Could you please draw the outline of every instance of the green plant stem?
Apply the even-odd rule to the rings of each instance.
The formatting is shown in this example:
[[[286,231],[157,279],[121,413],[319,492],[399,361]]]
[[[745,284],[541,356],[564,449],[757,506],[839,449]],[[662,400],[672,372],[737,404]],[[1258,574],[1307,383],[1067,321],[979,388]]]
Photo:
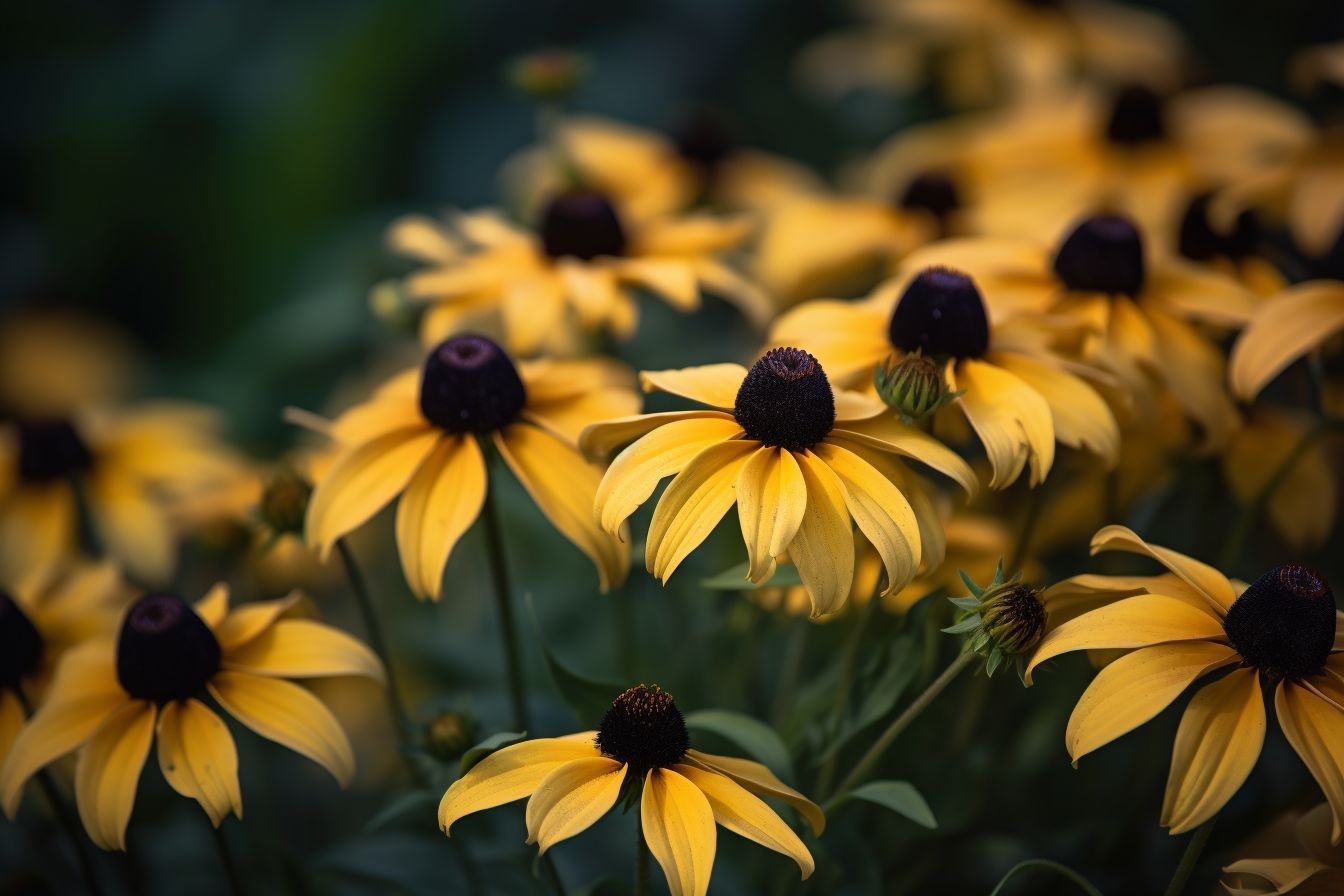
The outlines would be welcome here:
[[[234,861],[224,833],[222,829],[211,824],[212,838],[214,842],[220,863],[224,870],[230,893],[234,896],[245,896],[246,891]]]
[[[1217,819],[1215,815],[1195,830],[1187,842],[1185,850],[1165,892],[1165,896],[1181,896],[1196,868],[1209,839]]]
[[[505,657],[515,728],[520,731],[530,730],[524,685],[522,659],[511,604],[511,588],[503,546],[503,540],[492,489],[487,487],[482,516],[484,521],[488,556],[493,584]]]
[[[832,793],[823,808],[826,813],[832,811],[852,788],[860,783],[896,739],[942,692],[962,671],[973,663],[977,656],[974,652],[968,650],[960,654],[906,709],[902,711],[873,743]]]
[[[861,644],[880,601],[879,595],[874,593],[862,610],[852,629],[843,654],[830,718],[827,727],[828,737],[832,743],[838,738],[847,710],[857,667]],[[817,792],[828,792],[836,772],[840,750],[832,749],[818,776]]]
[[[542,867],[553,888],[558,896],[566,896],[566,889],[556,866],[550,853],[546,853],[541,858]]]
[[[1090,896],[1102,896],[1101,892],[1079,873],[1068,867],[1059,863],[1041,859],[1034,859],[1021,862],[1008,871],[1000,880],[989,896],[999,896],[1011,880],[1018,876],[1020,872],[1036,869],[1050,871],[1068,880],[1077,885],[1079,889]]]
[[[338,539],[336,544],[371,646],[383,664],[387,680],[385,691],[389,709],[398,730],[398,740],[403,742],[411,735],[411,723],[401,696],[401,692],[394,666],[365,578],[351,548],[344,539]]]
[[[647,844],[643,834],[641,816],[636,812],[635,817],[635,854],[634,891],[635,896],[647,896],[651,893],[650,876],[650,856]]]

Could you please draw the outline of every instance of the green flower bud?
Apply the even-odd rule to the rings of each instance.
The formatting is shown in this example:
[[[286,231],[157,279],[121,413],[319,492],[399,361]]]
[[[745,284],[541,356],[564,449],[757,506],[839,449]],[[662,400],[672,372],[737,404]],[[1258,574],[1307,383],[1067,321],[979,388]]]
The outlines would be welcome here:
[[[552,101],[564,99],[574,92],[583,82],[588,74],[589,66],[587,59],[578,53],[557,49],[550,49],[536,52],[519,57],[509,64],[508,79],[513,86],[523,93],[540,100]]]
[[[895,356],[890,356],[875,369],[874,380],[879,395],[886,404],[904,416],[913,419],[923,418],[954,399],[958,393],[951,392],[946,381],[942,364],[917,350],[896,361]]]
[[[959,611],[955,624],[943,631],[953,634],[969,635],[968,648],[986,659],[986,671],[991,677],[1006,660],[1013,659],[1021,678],[1025,656],[1034,649],[1044,635],[1047,615],[1039,589],[1022,581],[1020,573],[1004,579],[1001,563],[993,580],[987,587],[980,588],[963,572],[961,576],[971,593],[970,597],[950,598]]]
[[[278,534],[302,532],[312,487],[304,478],[294,471],[287,470],[277,474],[267,484],[260,500],[260,512],[263,522],[273,531]]]
[[[425,726],[425,742],[427,752],[443,761],[454,760],[461,756],[476,742],[479,726],[475,718],[461,712],[445,711],[434,716]]]

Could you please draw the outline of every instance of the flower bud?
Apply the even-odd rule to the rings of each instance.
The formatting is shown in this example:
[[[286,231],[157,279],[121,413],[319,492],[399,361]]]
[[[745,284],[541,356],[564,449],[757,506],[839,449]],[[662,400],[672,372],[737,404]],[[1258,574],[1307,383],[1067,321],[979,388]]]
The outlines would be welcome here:
[[[273,531],[279,534],[302,532],[312,487],[304,478],[294,471],[283,471],[274,476],[265,487],[260,502],[260,512],[263,522]]]
[[[1025,656],[1037,646],[1045,632],[1047,614],[1039,589],[1022,581],[1020,573],[1004,579],[1001,563],[993,580],[987,587],[980,588],[963,572],[961,576],[971,593],[970,597],[950,598],[959,611],[956,624],[942,631],[953,634],[969,635],[968,648],[985,658],[987,675],[992,676],[1007,659],[1014,662],[1021,678]]]
[[[552,101],[566,98],[582,84],[588,74],[589,66],[587,59],[580,54],[560,49],[550,49],[527,54],[512,61],[508,70],[508,78],[513,87],[527,95],[540,100]]]
[[[919,350],[906,354],[898,363],[893,355],[875,369],[874,380],[879,395],[886,404],[904,416],[913,419],[920,419],[932,413],[957,396],[948,388],[942,365]]]
[[[450,711],[437,713],[425,726],[425,739],[427,752],[443,761],[451,761],[463,755],[476,741],[479,727],[477,721],[468,714]]]

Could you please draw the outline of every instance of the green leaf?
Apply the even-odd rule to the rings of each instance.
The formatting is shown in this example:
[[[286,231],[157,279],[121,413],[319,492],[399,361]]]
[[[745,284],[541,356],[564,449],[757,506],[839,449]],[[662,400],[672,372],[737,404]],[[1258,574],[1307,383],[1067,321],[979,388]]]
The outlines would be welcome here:
[[[948,600],[959,609],[972,612],[979,610],[981,603],[979,599],[974,597],[949,597]]]
[[[426,819],[433,819],[436,814],[437,806],[441,796],[422,790],[399,794],[392,799],[369,820],[363,829],[367,832],[375,832],[386,828],[399,821],[416,814],[423,814]],[[421,818],[418,823],[425,821]]]
[[[537,634],[550,674],[563,701],[582,725],[595,726],[613,701],[625,688],[618,683],[595,678],[576,672],[556,657],[547,645],[530,596],[525,597],[527,610]]]
[[[958,575],[969,590],[972,596],[978,598],[983,595],[984,589],[980,588],[964,570],[958,570]]]
[[[966,618],[951,626],[941,629],[942,633],[953,634],[961,634],[973,631],[980,627],[981,621],[980,616],[978,614]]]
[[[886,808],[928,829],[935,829],[937,825],[936,819],[926,801],[912,784],[902,781],[879,780],[865,784],[849,792],[847,798],[860,799]]]
[[[473,767],[488,755],[502,748],[522,741],[526,736],[526,732],[500,732],[488,737],[466,751],[460,759],[459,774],[464,776]]]
[[[760,761],[783,779],[788,780],[792,775],[792,766],[787,747],[773,729],[757,719],[739,713],[723,710],[702,710],[690,714],[684,719],[688,728],[711,732],[732,742],[752,757]]]
[[[744,562],[701,581],[701,587],[711,590],[752,590],[764,587],[787,587],[801,584],[801,579],[795,567],[791,566],[779,566],[774,575],[764,583],[757,585],[747,579],[748,563]]]
[[[1025,860],[1014,867],[1003,876],[989,896],[999,896],[1010,881],[1022,872],[1039,869],[1051,872],[1065,878],[1076,885],[1081,891],[1089,896],[1102,896],[1101,892],[1080,874],[1067,866],[1052,861],[1040,859]]]

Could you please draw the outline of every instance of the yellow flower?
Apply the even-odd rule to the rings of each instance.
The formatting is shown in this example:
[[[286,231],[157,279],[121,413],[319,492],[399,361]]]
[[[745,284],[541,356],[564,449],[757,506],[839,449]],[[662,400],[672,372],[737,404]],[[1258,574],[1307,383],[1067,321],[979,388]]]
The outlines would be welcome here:
[[[597,730],[520,743],[492,753],[448,788],[439,806],[439,825],[445,833],[465,815],[526,798],[527,843],[537,843],[541,852],[585,830],[614,807],[623,794],[630,800],[639,798],[642,838],[663,870],[672,896],[704,896],[709,885],[716,848],[716,824],[795,860],[805,880],[814,870],[813,858],[798,836],[760,797],[776,798],[799,810],[818,836],[826,824],[820,808],[786,785],[761,764],[744,759],[706,754],[691,748],[687,727],[670,694],[655,686],[638,685],[616,697]]]
[[[1223,445],[1238,421],[1237,411],[1225,389],[1224,354],[1198,324],[1225,328],[1241,326],[1251,315],[1257,299],[1234,279],[1207,268],[1148,252],[1141,230],[1128,217],[1100,214],[1078,222],[1056,248],[1028,241],[991,238],[945,241],[922,249],[908,260],[909,265],[944,264],[969,272],[992,304],[1039,316],[1042,323],[1055,326],[1060,335],[1051,347],[1077,356],[1119,381],[1122,401],[1133,404],[1133,416],[1156,420],[1161,391],[1169,392],[1202,430],[1203,443],[1210,448]]]
[[[1278,841],[1269,848],[1257,848],[1252,854],[1264,853],[1266,857],[1242,859],[1223,867],[1223,887],[1230,896],[1324,896],[1344,890],[1344,847],[1330,843],[1331,815],[1329,805],[1322,803],[1294,818],[1290,816],[1275,824],[1269,833]],[[1290,830],[1278,830],[1289,825]]]
[[[487,466],[481,443],[494,447],[552,525],[595,562],[603,591],[622,581],[628,570],[628,553],[616,539],[599,530],[591,511],[601,474],[575,447],[581,429],[594,421],[631,413],[639,405],[625,369],[613,362],[540,360],[516,365],[498,345],[481,335],[452,336],[430,352],[422,368],[402,372],[377,389],[372,398],[346,412],[325,428],[340,448],[316,487],[308,507],[305,538],[325,559],[340,538],[361,526],[400,494],[396,525],[398,545],[406,580],[417,596],[437,599],[441,595],[443,571],[453,547],[480,514],[487,494]]]
[[[17,420],[0,425],[0,568],[12,577],[30,569],[49,570],[81,549],[81,501],[89,514],[88,524],[96,543],[134,578],[153,583],[168,581],[175,564],[176,536],[163,496],[166,491],[191,488],[229,474],[232,460],[216,439],[220,422],[211,410],[183,404],[159,403],[138,406],[114,413],[93,412],[64,417]]]
[[[1223,475],[1234,498],[1243,505],[1250,505],[1270,485],[1277,472],[1305,442],[1306,447],[1277,482],[1264,507],[1266,519],[1288,546],[1298,550],[1313,549],[1324,545],[1335,526],[1337,481],[1326,446],[1321,439],[1308,439],[1313,425],[1310,415],[1279,408],[1256,406],[1247,410],[1243,425],[1234,432],[1222,458]]]
[[[581,441],[589,455],[606,457],[620,446],[635,440],[614,458],[597,491],[596,510],[602,529],[615,535],[638,506],[648,500],[662,478],[674,476],[655,508],[646,543],[646,566],[664,583],[681,563],[706,538],[729,509],[736,505],[749,560],[747,578],[758,585],[768,580],[784,557],[797,568],[817,615],[838,611],[849,594],[854,575],[854,540],[851,517],[878,552],[888,573],[884,596],[907,584],[920,566],[924,531],[939,524],[935,515],[917,512],[906,495],[908,471],[898,458],[909,456],[957,480],[969,493],[977,487],[972,469],[957,455],[921,431],[896,421],[881,403],[853,392],[833,391],[820,362],[805,350],[777,347],[747,369],[734,363],[642,373],[645,390],[657,389],[708,405],[711,409],[640,415],[590,426]]]
[[[156,735],[159,767],[173,790],[200,803],[216,827],[230,813],[243,816],[235,744],[225,722],[196,695],[205,689],[219,706],[248,728],[319,763],[345,787],[353,775],[355,759],[345,732],[325,704],[290,679],[362,675],[382,682],[383,670],[377,658],[356,639],[318,622],[286,616],[298,597],[230,608],[227,585],[216,585],[194,608],[175,595],[160,592],[144,595],[128,609],[116,639],[96,639],[69,651],[59,664],[45,701],[17,737],[0,772],[0,804],[11,819],[17,811],[26,781],[44,766],[77,749],[75,788],[80,817],[91,839],[102,849],[122,850],[142,768]]]
[[[137,373],[134,354],[121,334],[93,320],[65,312],[24,310],[6,316],[0,326],[0,407],[7,413],[31,420],[67,416],[77,410],[124,400]]]
[[[992,489],[1011,485],[1029,463],[1031,485],[1039,484],[1047,476],[1054,459],[1056,441],[1095,452],[1113,465],[1119,449],[1119,429],[1103,398],[1043,344],[1041,336],[1024,320],[1013,321],[1012,304],[1000,305],[992,288],[987,290],[987,302],[971,276],[945,267],[928,267],[889,282],[863,302],[818,301],[804,305],[779,319],[769,335],[773,344],[799,344],[814,352],[838,383],[854,387],[873,382],[874,370],[890,355],[898,359],[917,350],[944,365],[949,389],[962,392],[954,402],[982,442],[993,468]],[[950,247],[945,256],[956,257]]]
[[[751,228],[746,218],[725,219],[705,214],[640,218],[599,190],[577,188],[553,194],[541,209],[537,233],[522,230],[492,212],[460,214],[444,225],[418,215],[395,221],[388,235],[393,249],[428,265],[405,279],[405,290],[413,301],[429,306],[421,327],[425,343],[435,343],[465,326],[501,328],[509,350],[528,355],[558,344],[576,326],[583,332],[606,329],[623,338],[635,332],[638,310],[632,289],[649,290],[683,313],[698,308],[704,290],[731,301],[758,326],[768,319],[771,307],[762,292],[721,260],[723,253],[744,241]]]
[[[1128,651],[1103,669],[1082,696],[1069,721],[1065,741],[1073,762],[1156,716],[1202,675],[1232,667],[1224,676],[1200,688],[1186,708],[1177,733],[1160,822],[1174,835],[1193,829],[1213,817],[1239,789],[1259,757],[1267,726],[1261,680],[1273,687],[1276,713],[1283,732],[1325,792],[1334,818],[1332,843],[1344,837],[1344,645],[1339,641],[1338,613],[1330,587],[1315,571],[1296,565],[1277,566],[1243,589],[1210,566],[1166,548],[1149,546],[1125,527],[1111,526],[1096,533],[1091,551],[1119,550],[1153,557],[1177,578],[1147,592],[1124,597],[1052,628],[1028,665],[1027,679],[1039,664],[1069,651],[1122,649]],[[1095,576],[1101,583],[1114,577]]]
[[[1234,393],[1243,400],[1250,401],[1273,379],[1294,361],[1324,344],[1344,328],[1344,280],[1314,280],[1291,287],[1260,305],[1231,351],[1229,375]]]

